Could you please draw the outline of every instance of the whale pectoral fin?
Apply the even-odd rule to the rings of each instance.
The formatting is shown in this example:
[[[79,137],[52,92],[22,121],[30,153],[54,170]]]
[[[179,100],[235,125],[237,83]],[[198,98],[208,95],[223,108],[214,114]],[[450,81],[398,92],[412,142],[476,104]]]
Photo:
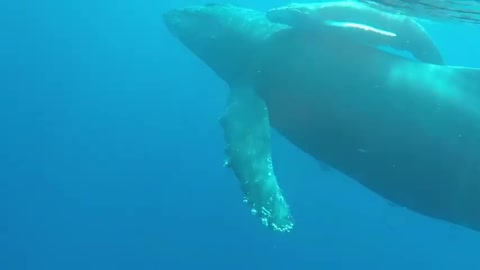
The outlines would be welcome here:
[[[371,33],[385,37],[392,37],[392,38],[397,36],[397,34],[393,32],[384,30],[379,28],[373,27],[369,25],[359,23],[343,21],[337,21],[327,20],[326,22],[325,20],[325,25],[338,28],[338,31],[341,31],[343,29],[349,29],[356,30],[359,32],[371,32]]]
[[[402,27],[402,33],[401,40],[399,40],[400,47],[403,47],[403,49],[409,51],[414,57],[423,62],[428,63],[439,65],[444,65],[444,60],[442,56],[440,51],[424,28],[418,23],[412,19],[408,18],[404,20]]]
[[[369,44],[376,46],[388,46],[394,49],[407,51],[412,54],[415,58],[422,62],[439,65],[444,65],[444,60],[439,50],[433,41],[423,27],[412,19],[408,18],[402,19],[394,19],[386,20],[390,17],[381,17],[378,14],[378,21],[383,23],[383,25],[389,25],[384,29],[365,24],[345,21],[325,21],[325,25],[336,29],[338,34],[345,34],[358,40],[355,41],[364,41]]]
[[[276,231],[289,231],[294,227],[293,219],[290,213],[289,207],[284,198],[279,187],[272,165],[270,138],[271,134],[268,111],[262,99],[250,88],[231,88],[226,114],[219,120],[224,130],[224,136],[226,143],[226,160],[225,165],[231,168],[239,181],[244,195],[244,202],[250,206],[252,213],[260,218],[263,224]]]

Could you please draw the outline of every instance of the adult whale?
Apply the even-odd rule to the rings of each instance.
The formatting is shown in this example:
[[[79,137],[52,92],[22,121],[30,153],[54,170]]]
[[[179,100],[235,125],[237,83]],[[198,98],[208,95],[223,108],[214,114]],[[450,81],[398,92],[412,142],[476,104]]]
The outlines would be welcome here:
[[[225,130],[227,161],[240,181],[247,202],[267,226],[279,231],[289,231],[293,226],[293,219],[278,186],[272,167],[269,139],[270,124],[294,144],[315,158],[331,165],[387,199],[425,215],[480,230],[480,155],[477,150],[480,146],[480,70],[458,67],[441,66],[411,61],[362,44],[353,43],[335,35],[321,36],[271,23],[260,12],[224,5],[208,5],[170,11],[165,16],[165,22],[172,33],[193,52],[209,65],[230,87],[230,97],[222,125]]]

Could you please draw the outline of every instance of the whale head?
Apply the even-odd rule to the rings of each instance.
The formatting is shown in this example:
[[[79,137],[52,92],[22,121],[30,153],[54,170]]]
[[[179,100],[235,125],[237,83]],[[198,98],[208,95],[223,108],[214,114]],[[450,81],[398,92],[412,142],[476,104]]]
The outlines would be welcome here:
[[[204,62],[224,80],[229,84],[242,84],[251,78],[253,72],[250,68],[258,55],[260,44],[273,32],[286,26],[273,24],[266,18],[265,13],[249,9],[241,8],[225,4],[206,4],[167,11],[163,16],[164,22],[171,34],[175,37],[192,52]]]
[[[171,10],[163,14],[164,22],[170,32],[186,46],[195,53],[201,53],[202,51],[209,50],[215,42],[227,29],[225,29],[225,23],[229,14],[229,5],[207,4],[206,5],[194,6],[178,9]]]

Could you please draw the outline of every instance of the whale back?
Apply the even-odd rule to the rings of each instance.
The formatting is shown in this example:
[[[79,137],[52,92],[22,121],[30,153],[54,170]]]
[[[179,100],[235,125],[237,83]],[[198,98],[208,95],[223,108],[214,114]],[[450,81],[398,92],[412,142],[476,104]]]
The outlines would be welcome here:
[[[464,68],[433,65],[411,61],[367,46],[355,45],[333,37],[319,37],[293,30],[284,30],[275,35],[264,49],[263,60],[256,81],[257,92],[265,101],[269,110],[271,124],[294,144],[313,157],[334,167],[390,201],[425,215],[446,220],[478,230],[480,226],[480,150],[480,70]]]

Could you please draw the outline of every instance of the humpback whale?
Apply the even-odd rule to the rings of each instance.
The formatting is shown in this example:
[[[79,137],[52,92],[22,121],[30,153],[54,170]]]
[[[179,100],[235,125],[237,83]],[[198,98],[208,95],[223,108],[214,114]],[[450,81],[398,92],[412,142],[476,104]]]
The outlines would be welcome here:
[[[270,147],[270,127],[274,128],[296,146],[314,158],[332,166],[388,200],[423,215],[457,224],[476,230],[480,230],[480,126],[480,69],[437,65],[414,61],[391,54],[331,32],[328,36],[313,35],[308,31],[270,22],[263,12],[228,5],[210,4],[173,10],[164,14],[165,23],[172,34],[193,53],[201,59],[229,85],[229,96],[225,113],[220,122],[224,130],[226,159],[226,165],[233,170],[253,214],[259,217],[263,224],[276,231],[290,231],[294,225],[294,220],[275,176]]]
[[[429,63],[442,65],[444,62],[440,52],[423,27],[410,17],[398,14],[380,11],[365,4],[357,2],[345,1],[338,1],[334,2],[310,3],[295,3],[269,10],[266,15],[269,20],[276,23],[288,24],[293,27],[309,28],[317,31],[319,35],[326,35],[328,31],[332,31],[335,36],[344,35],[344,38],[349,38],[356,42],[360,42],[375,46],[388,46],[397,50],[410,52],[416,58],[421,61]]]

